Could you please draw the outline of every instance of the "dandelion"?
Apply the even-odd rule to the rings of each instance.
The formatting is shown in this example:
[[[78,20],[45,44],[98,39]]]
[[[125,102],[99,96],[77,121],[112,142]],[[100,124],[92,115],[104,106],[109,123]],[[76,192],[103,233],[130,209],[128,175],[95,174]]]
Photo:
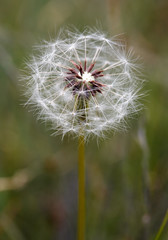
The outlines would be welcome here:
[[[138,76],[138,70],[136,62],[137,59],[133,56],[132,50],[126,50],[126,47],[116,40],[107,38],[105,34],[94,30],[87,30],[82,33],[76,32],[76,33],[66,30],[60,34],[56,40],[48,42],[47,41],[38,48],[38,53],[27,65],[30,73],[23,78],[27,81],[26,95],[30,98],[27,103],[33,105],[38,114],[39,119],[50,122],[55,134],[62,134],[62,136],[69,133],[79,137],[79,216],[78,239],[84,239],[84,145],[84,141],[92,136],[104,137],[106,132],[119,130],[125,128],[127,118],[140,109],[140,105],[137,100],[140,96],[139,91],[141,87],[141,81]]]
[[[51,122],[55,133],[64,135],[70,133],[78,136],[82,130],[85,139],[92,136],[104,136],[106,132],[118,130],[125,128],[126,118],[138,111],[140,106],[137,102],[140,82],[136,74],[137,67],[136,63],[136,59],[132,59],[132,50],[126,52],[125,47],[113,39],[107,39],[105,35],[99,32],[92,31],[80,33],[74,33],[67,30],[62,37],[61,34],[56,41],[46,42],[39,47],[39,52],[38,56],[32,58],[31,62],[27,64],[30,71],[29,76],[26,76],[27,82],[27,94],[29,99],[27,104],[32,104],[37,112],[39,119]]]

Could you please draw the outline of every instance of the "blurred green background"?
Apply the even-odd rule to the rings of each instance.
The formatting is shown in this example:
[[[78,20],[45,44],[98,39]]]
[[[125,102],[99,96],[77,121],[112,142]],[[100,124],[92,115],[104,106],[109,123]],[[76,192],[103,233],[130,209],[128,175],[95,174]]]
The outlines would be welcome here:
[[[128,132],[113,135],[105,140],[90,140],[86,147],[87,208],[87,221],[86,240],[93,240],[153,240],[159,228],[168,207],[168,64],[168,0],[43,0],[8,0],[1,1],[0,10],[0,240],[76,240],[77,198],[77,141],[70,138],[53,137],[45,125],[37,121],[33,113],[23,107],[24,99],[19,79],[20,70],[24,68],[24,63],[32,51],[32,46],[39,44],[41,40],[55,37],[60,28],[68,25],[74,25],[81,30],[86,26],[98,27],[112,35],[124,33],[124,37],[129,46],[133,46],[137,54],[141,56],[144,67],[144,72],[146,83],[143,90],[147,92],[144,102],[145,108],[136,119],[129,123],[130,127]],[[165,228],[160,239],[164,240],[168,239],[168,228]]]

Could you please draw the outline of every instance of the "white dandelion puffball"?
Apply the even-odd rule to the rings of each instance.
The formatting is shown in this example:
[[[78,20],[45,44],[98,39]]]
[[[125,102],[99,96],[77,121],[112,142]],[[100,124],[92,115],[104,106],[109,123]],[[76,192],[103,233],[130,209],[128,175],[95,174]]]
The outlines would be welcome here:
[[[64,30],[55,41],[46,42],[38,47],[38,51],[37,56],[32,57],[31,61],[27,63],[29,73],[24,76],[24,83],[26,80],[26,94],[29,99],[27,104],[32,104],[40,119],[51,122],[54,133],[59,134],[73,133],[77,135],[83,134],[87,138],[93,135],[100,136],[104,136],[104,133],[113,130],[123,129],[126,125],[125,122],[126,118],[140,109],[140,105],[137,101],[140,95],[139,92],[142,82],[137,75],[138,75],[136,60],[133,55],[131,50],[126,51],[126,47],[119,42],[113,39],[108,39],[105,34],[94,30],[88,30],[81,33]]]

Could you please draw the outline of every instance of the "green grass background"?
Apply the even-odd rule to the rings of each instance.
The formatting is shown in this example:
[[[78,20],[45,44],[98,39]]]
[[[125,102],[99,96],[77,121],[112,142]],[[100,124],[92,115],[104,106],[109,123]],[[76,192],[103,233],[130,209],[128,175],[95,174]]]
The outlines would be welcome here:
[[[143,90],[148,93],[144,100],[145,109],[137,117],[129,122],[130,130],[126,133],[120,133],[110,136],[104,140],[92,140],[87,143],[86,150],[87,204],[87,221],[86,240],[153,240],[168,208],[168,55],[168,0],[162,0],[35,0],[2,0],[0,6],[0,190],[0,240],[76,240],[77,196],[77,141],[67,137],[62,141],[61,137],[50,136],[52,132],[45,125],[37,121],[33,113],[23,107],[24,99],[19,81],[19,75],[25,61],[32,51],[32,46],[38,44],[44,39],[54,38],[61,27],[74,25],[81,30],[86,26],[98,27],[112,35],[124,33],[123,37],[129,46],[133,46],[137,54],[141,56],[144,67],[143,73],[147,81]],[[164,240],[168,239],[168,227],[166,226],[160,239]]]

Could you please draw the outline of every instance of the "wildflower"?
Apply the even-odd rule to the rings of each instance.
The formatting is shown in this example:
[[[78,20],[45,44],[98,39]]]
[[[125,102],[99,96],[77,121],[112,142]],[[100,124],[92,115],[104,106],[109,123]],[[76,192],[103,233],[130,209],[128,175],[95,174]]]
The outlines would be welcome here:
[[[139,97],[140,80],[137,76],[137,70],[136,59],[132,59],[133,55],[131,50],[126,51],[126,48],[119,42],[112,39],[108,39],[103,33],[92,30],[88,30],[81,33],[74,33],[67,30],[55,40],[50,42],[45,42],[39,48],[39,54],[33,57],[30,63],[27,64],[30,74],[26,76],[27,84],[27,88],[26,93],[29,98],[27,104],[32,104],[37,111],[39,118],[45,121],[50,121],[56,134],[61,133],[64,135],[68,133],[79,135],[82,128],[82,132],[86,138],[93,135],[100,136],[104,136],[104,133],[110,130],[117,130],[125,128],[125,118],[138,111],[140,105],[137,101]]]

